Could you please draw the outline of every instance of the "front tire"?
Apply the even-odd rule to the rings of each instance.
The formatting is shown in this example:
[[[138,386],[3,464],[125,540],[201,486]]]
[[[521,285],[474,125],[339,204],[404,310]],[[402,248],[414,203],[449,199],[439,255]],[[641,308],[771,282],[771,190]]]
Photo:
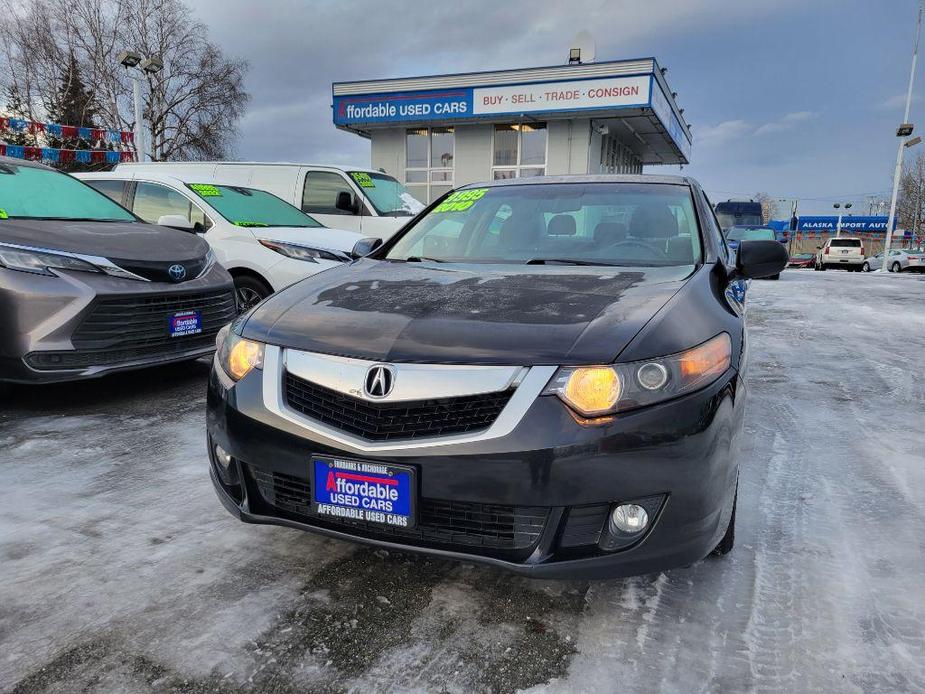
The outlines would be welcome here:
[[[235,292],[238,305],[239,314],[251,308],[268,296],[273,293],[272,289],[261,280],[251,276],[245,275],[234,277]]]
[[[891,271],[896,273],[900,273],[902,272],[902,268],[899,262],[894,262],[891,268]]]
[[[732,551],[735,541],[735,526],[737,502],[737,493],[738,489],[736,484],[736,488],[732,512],[725,534],[718,544],[711,553],[716,556],[723,556]]]
[[[862,266],[862,271],[866,273],[870,272],[871,270],[869,263],[865,262]]]

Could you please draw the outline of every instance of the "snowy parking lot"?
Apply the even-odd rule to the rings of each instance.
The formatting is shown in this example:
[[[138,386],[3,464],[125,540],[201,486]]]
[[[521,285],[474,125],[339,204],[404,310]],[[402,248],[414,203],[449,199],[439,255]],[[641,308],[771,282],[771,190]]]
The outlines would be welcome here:
[[[128,691],[232,692],[351,691],[706,691],[924,691],[925,681],[925,276],[786,271],[779,281],[754,281],[750,294],[750,396],[742,456],[736,549],[730,555],[663,574],[602,582],[545,582],[522,579],[482,567],[374,550],[283,528],[246,526],[230,517],[215,498],[208,475],[203,424],[207,362],[48,388],[8,387],[0,400],[0,690],[17,692]]]

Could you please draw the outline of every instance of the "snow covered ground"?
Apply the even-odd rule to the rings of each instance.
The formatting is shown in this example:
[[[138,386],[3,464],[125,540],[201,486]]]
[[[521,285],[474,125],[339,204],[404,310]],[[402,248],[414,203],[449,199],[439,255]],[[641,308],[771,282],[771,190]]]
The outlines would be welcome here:
[[[787,271],[779,282],[755,281],[750,297],[751,369],[736,548],[731,555],[667,573],[610,582],[532,582],[484,568],[372,550],[288,529],[246,526],[229,517],[214,496],[206,473],[203,406],[207,364],[172,368],[98,382],[41,389],[10,388],[0,400],[0,689],[24,692],[260,691],[654,691],[925,691],[925,277]]]

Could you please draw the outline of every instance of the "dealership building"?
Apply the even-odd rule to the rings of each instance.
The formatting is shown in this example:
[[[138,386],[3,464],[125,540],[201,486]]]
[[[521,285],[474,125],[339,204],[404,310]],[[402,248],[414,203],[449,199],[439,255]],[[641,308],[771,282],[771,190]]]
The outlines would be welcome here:
[[[333,83],[333,124],[370,140],[372,166],[398,178],[421,202],[430,202],[454,187],[478,181],[542,175],[617,173],[640,173],[644,164],[689,164],[692,135],[661,68],[654,58],[472,73]]]

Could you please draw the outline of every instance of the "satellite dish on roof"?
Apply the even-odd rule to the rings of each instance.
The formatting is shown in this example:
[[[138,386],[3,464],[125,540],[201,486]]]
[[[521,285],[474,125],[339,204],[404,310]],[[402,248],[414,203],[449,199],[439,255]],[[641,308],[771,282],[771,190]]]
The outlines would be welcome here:
[[[596,55],[596,43],[592,35],[587,30],[581,30],[572,38],[569,55],[569,64],[584,63],[594,62]]]

